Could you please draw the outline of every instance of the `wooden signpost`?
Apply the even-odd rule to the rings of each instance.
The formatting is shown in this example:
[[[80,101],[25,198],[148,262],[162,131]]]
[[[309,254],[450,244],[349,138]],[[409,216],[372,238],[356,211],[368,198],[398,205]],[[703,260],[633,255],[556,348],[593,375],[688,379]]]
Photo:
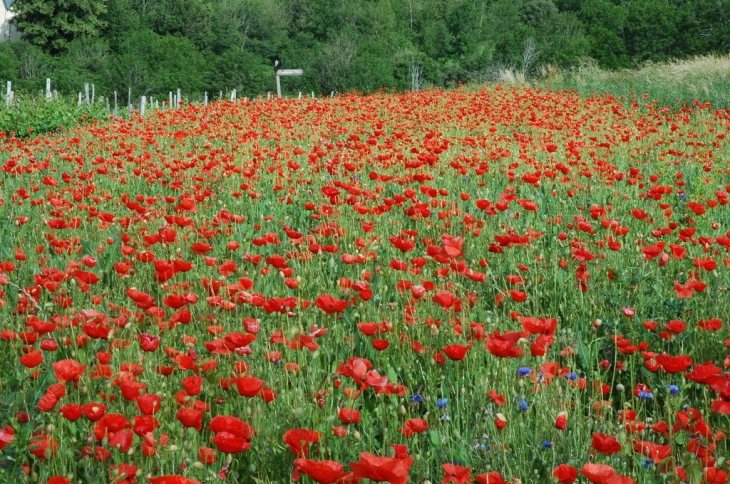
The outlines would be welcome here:
[[[281,93],[280,76],[299,76],[303,75],[303,69],[278,69],[277,67],[276,72],[276,76],[277,98],[282,98]],[[282,64],[278,63],[274,65],[276,67]]]

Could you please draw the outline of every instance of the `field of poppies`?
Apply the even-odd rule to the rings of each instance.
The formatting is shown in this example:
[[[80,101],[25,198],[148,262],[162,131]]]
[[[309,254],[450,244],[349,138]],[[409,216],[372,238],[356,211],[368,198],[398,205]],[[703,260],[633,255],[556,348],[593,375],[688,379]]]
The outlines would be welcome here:
[[[677,110],[646,103],[641,96],[628,105],[606,95],[582,99],[576,93],[523,88],[488,87],[335,98],[218,103],[90,124],[58,135],[22,140],[0,132],[0,482],[153,484],[313,482],[598,483],[724,483],[730,468],[730,210],[730,114],[699,102]]]

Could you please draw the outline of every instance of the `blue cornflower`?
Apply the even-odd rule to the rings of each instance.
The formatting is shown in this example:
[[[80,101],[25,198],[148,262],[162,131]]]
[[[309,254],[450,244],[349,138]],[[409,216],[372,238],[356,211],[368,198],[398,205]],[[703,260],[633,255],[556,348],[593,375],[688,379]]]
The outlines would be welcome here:
[[[440,398],[442,399],[438,399],[436,402],[437,407],[441,409],[447,406],[448,403],[448,399],[446,398]]]
[[[564,377],[568,380],[573,381],[577,379],[578,377],[578,376],[577,372],[572,372],[570,373],[569,373]]]
[[[529,407],[527,402],[523,399],[522,398],[519,402],[520,411],[527,411]]]
[[[423,396],[419,394],[414,394],[411,399],[415,403],[421,403],[423,400]]]
[[[531,374],[532,373],[532,369],[527,367],[520,367],[517,371],[518,375],[521,377],[523,377]]]
[[[552,448],[552,442],[548,441],[544,441],[542,444],[544,448],[548,449]]]
[[[669,384],[671,385],[667,385],[670,395],[674,395],[678,394],[680,390],[678,386],[677,385]]]
[[[653,399],[653,393],[641,390],[638,394],[638,397],[642,399]]]
[[[649,469],[651,468],[653,464],[653,460],[648,458],[646,458],[643,460],[642,467],[645,469]]]

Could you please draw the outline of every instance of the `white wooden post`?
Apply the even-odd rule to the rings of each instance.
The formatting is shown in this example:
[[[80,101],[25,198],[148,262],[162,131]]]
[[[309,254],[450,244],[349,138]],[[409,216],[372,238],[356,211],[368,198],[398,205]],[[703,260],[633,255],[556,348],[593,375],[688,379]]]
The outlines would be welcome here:
[[[117,95],[117,91],[114,91],[114,105],[113,116],[116,117],[118,116],[118,112]]]
[[[11,81],[7,81],[6,94],[6,105],[9,107],[11,104],[12,83]]]
[[[91,84],[91,104],[93,105],[95,102],[95,85],[93,84]]]
[[[303,74],[303,70],[299,69],[277,69],[276,72],[277,97],[280,98],[282,97],[281,93],[280,76],[299,76]]]
[[[89,104],[90,100],[89,87],[89,83],[85,83],[84,86],[85,100],[86,104]]]
[[[236,100],[236,89],[233,89],[231,92],[230,100],[231,102],[235,102]]]
[[[128,102],[127,107],[128,105],[128,111],[130,111],[131,113],[132,107],[131,98],[132,90],[130,86],[128,89]]]
[[[179,109],[182,100],[181,95],[181,90],[179,87],[177,90],[176,102],[175,109]]]
[[[300,91],[298,95],[298,100],[301,100],[302,96],[302,92]]]
[[[83,103],[83,95],[80,91],[78,94],[78,106],[81,106]]]
[[[314,91],[312,91],[311,94],[311,98],[314,99],[316,98],[315,95]]]
[[[207,106],[208,104],[208,95],[207,91],[205,92],[204,93],[204,106]]]
[[[50,101],[52,99],[51,86],[51,80],[52,79],[48,78],[46,80],[46,92],[45,97],[46,95],[46,101]]]
[[[140,110],[140,114],[143,118],[145,116],[146,106],[146,100],[147,102],[146,96],[142,96],[141,99]]]

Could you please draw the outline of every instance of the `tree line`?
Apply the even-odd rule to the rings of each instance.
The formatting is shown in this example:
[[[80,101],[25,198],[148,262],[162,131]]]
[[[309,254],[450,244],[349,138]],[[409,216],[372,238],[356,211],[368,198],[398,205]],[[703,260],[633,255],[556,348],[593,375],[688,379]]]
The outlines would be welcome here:
[[[180,88],[190,96],[236,89],[240,96],[252,96],[275,90],[273,60],[282,59],[284,68],[302,68],[304,76],[282,78],[283,90],[321,93],[355,91],[370,92],[383,88],[410,89],[494,80],[505,68],[531,76],[544,64],[569,69],[590,58],[607,69],[629,68],[641,63],[711,53],[727,53],[730,49],[730,0],[15,0],[13,21],[24,36],[18,41],[0,43],[0,80],[13,80],[16,89],[32,92],[42,90],[48,76],[60,92],[77,93],[85,83],[93,83],[99,93],[132,91],[134,97],[145,95],[166,96],[167,92]]]

